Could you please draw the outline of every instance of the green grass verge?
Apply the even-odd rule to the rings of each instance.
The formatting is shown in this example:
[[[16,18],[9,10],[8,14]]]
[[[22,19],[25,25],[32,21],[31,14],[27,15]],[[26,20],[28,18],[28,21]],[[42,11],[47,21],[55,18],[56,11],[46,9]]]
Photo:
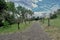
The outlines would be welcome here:
[[[27,21],[27,24],[23,23],[22,23],[19,25],[20,29],[18,31],[18,25],[16,24],[14,24],[6,28],[1,27],[0,30],[0,34],[6,34],[10,33],[19,32],[24,30],[29,26],[32,24],[30,22],[30,25]]]

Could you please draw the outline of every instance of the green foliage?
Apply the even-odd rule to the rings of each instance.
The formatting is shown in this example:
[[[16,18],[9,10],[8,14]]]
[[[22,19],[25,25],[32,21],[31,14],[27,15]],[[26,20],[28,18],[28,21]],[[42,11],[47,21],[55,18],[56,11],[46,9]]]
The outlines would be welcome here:
[[[2,14],[0,15],[0,26],[1,24],[5,26],[8,26],[9,24],[14,24],[14,23],[17,23],[17,20],[19,20],[19,23],[21,21],[23,22],[23,21],[26,21],[27,18],[27,14],[29,14],[32,15],[34,13],[31,10],[26,9],[25,7],[19,6],[16,9],[15,6],[13,2],[5,2],[5,0],[0,0],[0,7],[1,8],[0,11],[2,10],[2,12],[0,12]],[[15,19],[16,16],[17,14],[20,15],[20,17],[18,17]],[[4,23],[2,23],[3,20],[5,20],[5,22]],[[12,12],[12,14],[9,13]],[[20,13],[21,10],[21,13]],[[4,12],[2,13],[2,12]],[[21,15],[20,14],[21,14]]]
[[[18,11],[22,11],[22,9],[23,11],[22,6],[18,6],[17,9]]]
[[[60,9],[58,9],[56,13],[59,15],[60,15]]]
[[[50,18],[52,19],[57,18],[57,14],[53,14]]]
[[[35,13],[30,10],[28,10],[28,13],[31,15]]]
[[[5,0],[0,0],[0,12],[1,12],[6,9],[6,4]]]
[[[4,28],[10,27],[9,26],[9,22],[4,20],[3,25],[4,23]]]
[[[54,13],[50,18],[52,19],[57,18],[58,14],[60,17],[60,9],[58,9],[58,10],[54,12]]]
[[[5,18],[5,20],[9,22],[9,24],[11,24],[15,23],[15,19],[13,15],[7,14]]]
[[[15,17],[14,19],[15,15],[14,17],[15,13],[14,15],[15,10],[15,6],[13,2],[8,2],[6,3],[7,7],[7,11],[6,9],[7,12],[5,16],[5,20],[9,22],[9,24],[13,24],[15,21]],[[12,14],[9,13],[12,12]]]
[[[15,10],[15,6],[13,2],[9,2],[5,3],[7,4],[7,10],[10,11],[14,12]]]
[[[17,8],[18,14],[22,14],[20,15],[23,21],[26,21],[27,20],[27,16],[28,14],[31,15],[34,13],[32,11],[27,9],[24,7],[18,6]],[[20,12],[22,13],[19,13]]]
[[[5,0],[0,0],[0,26],[3,26],[3,23],[2,23],[4,12],[3,14],[4,11],[4,9],[5,11],[7,6]]]

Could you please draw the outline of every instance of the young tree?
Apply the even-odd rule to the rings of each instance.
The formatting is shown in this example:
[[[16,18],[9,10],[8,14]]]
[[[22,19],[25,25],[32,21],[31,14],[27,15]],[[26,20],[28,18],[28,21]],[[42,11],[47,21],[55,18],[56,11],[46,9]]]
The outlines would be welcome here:
[[[16,11],[17,13],[20,17],[18,17],[17,21],[18,25],[18,29],[20,29],[19,25],[22,21],[22,15],[21,11],[22,9],[23,11],[22,6],[18,6]]]
[[[51,14],[50,12],[48,19],[48,26],[50,26],[50,20]]]
[[[31,16],[35,13],[31,10],[28,10],[28,14]],[[28,19],[29,21],[30,24],[30,19]]]
[[[22,19],[24,23],[26,13],[26,9],[24,7],[18,6],[17,8],[19,12],[22,12],[18,14],[22,14],[19,16],[22,16]]]

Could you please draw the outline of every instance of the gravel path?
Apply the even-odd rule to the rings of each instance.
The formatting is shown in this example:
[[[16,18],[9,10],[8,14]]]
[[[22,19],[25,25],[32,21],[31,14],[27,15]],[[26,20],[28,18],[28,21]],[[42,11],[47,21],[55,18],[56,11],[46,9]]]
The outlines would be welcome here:
[[[0,35],[0,40],[51,40],[47,34],[47,32],[46,34],[40,26],[39,22],[34,22],[34,24],[32,24],[32,26],[23,32],[14,33],[12,34],[4,35]]]

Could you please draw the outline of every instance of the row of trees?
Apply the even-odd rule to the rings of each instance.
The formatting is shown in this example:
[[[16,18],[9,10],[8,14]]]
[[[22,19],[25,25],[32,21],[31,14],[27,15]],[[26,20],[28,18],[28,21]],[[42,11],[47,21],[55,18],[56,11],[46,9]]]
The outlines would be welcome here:
[[[25,22],[25,24],[27,20],[29,20],[27,17],[28,14],[31,15],[34,13],[30,10],[26,9],[26,8],[21,6],[15,7],[14,3],[12,2],[5,2],[5,0],[0,0],[0,26],[9,25],[16,23],[18,23],[18,24],[22,22]]]

